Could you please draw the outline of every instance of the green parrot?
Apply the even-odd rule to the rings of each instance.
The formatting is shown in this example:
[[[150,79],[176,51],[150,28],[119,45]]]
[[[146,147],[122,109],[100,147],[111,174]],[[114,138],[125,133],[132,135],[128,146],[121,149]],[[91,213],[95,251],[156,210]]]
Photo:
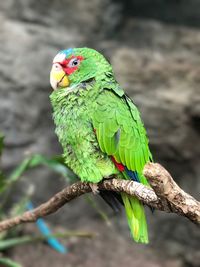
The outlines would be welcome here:
[[[60,52],[54,57],[50,77],[50,81],[51,85],[54,90],[50,96],[50,98],[53,108],[53,117],[56,127],[56,133],[63,148],[65,163],[80,177],[81,181],[88,182],[94,185],[106,178],[115,175],[122,179],[130,179],[148,186],[146,178],[142,174],[144,165],[153,159],[148,146],[148,141],[145,129],[141,120],[139,112],[137,108],[119,85],[115,79],[112,67],[102,54],[93,49],[87,48],[71,48]],[[148,243],[148,235],[147,226],[143,204],[135,197],[122,193],[121,196],[125,209],[128,222],[133,239],[137,242]]]

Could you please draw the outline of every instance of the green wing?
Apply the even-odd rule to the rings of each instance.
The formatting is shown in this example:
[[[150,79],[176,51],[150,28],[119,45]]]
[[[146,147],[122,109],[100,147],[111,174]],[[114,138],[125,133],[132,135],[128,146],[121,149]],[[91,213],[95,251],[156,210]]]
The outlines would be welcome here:
[[[109,155],[114,157],[117,162],[122,164],[132,171],[137,171],[139,180],[142,183],[147,185],[148,183],[146,179],[142,174],[143,168],[146,163],[152,159],[152,157],[148,145],[148,140],[146,134],[146,132],[140,117],[139,111],[129,98],[121,92],[118,86],[116,90],[112,88],[108,89],[104,89],[97,99],[97,104],[93,116],[93,124],[96,131],[97,139],[101,150]],[[128,222],[133,239],[137,242],[148,243],[148,234],[144,208],[142,203],[135,197],[129,196],[123,193],[121,195],[123,200]],[[130,179],[126,171],[122,171],[125,179]]]
[[[124,95],[120,96],[111,90],[105,90],[98,96],[96,109],[93,115],[93,123],[101,150],[109,155],[112,155],[118,163],[121,163],[126,166],[129,170],[136,171],[140,174],[142,184],[147,182],[143,179],[142,175],[142,171],[145,164],[152,159],[152,157],[148,145],[148,141],[143,123],[142,123],[138,109],[136,107],[128,97]]]

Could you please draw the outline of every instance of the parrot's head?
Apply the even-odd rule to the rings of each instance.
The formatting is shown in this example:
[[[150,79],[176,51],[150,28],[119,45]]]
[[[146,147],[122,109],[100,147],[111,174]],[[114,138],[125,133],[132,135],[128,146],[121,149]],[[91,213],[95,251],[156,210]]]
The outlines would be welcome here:
[[[60,51],[54,58],[50,75],[50,81],[51,85],[54,90],[70,87],[87,81],[91,79],[95,79],[97,77],[101,77],[104,73],[108,73],[112,74],[112,68],[108,61],[100,53],[93,49],[87,48],[71,48],[69,49]]]

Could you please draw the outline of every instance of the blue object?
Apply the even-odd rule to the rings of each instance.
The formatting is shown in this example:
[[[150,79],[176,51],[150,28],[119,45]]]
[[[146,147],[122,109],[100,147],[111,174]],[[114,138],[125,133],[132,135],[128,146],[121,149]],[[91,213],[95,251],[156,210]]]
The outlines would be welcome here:
[[[132,180],[140,183],[137,171],[133,171],[129,170],[125,165],[125,170],[127,174],[131,179]]]
[[[68,252],[66,247],[61,244],[56,238],[52,237],[47,237],[47,243],[55,250],[62,254],[66,254]],[[52,234],[52,233],[50,229],[47,225],[44,220],[40,218],[36,222],[36,224],[39,230],[43,236],[48,236]],[[27,204],[27,209],[30,210],[34,209],[33,203],[29,202]]]
[[[68,48],[70,49],[63,50],[59,52],[60,54],[64,53],[66,56],[67,57],[71,54],[73,53],[73,49],[72,48]]]

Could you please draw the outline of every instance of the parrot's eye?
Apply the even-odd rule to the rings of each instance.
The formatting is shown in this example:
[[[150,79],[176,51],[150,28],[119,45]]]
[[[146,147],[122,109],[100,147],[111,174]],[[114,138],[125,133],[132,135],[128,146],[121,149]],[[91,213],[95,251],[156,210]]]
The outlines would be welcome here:
[[[80,62],[80,59],[76,58],[72,58],[69,62],[67,66],[67,67],[71,68],[79,66]]]

